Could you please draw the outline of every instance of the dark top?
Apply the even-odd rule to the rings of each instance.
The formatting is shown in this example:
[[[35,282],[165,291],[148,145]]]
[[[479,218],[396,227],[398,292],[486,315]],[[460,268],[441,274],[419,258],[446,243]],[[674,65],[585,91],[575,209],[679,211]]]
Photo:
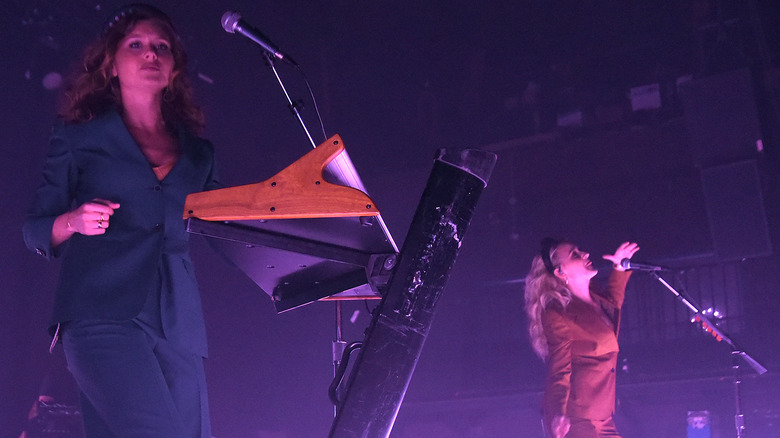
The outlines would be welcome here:
[[[130,320],[139,314],[151,293],[158,293],[161,284],[167,291],[171,314],[162,318],[173,322],[170,335],[189,350],[206,355],[205,330],[199,293],[188,251],[188,237],[183,220],[184,201],[188,194],[220,187],[216,176],[213,146],[207,141],[182,130],[176,134],[182,150],[180,158],[163,180],[159,180],[117,112],[113,110],[89,122],[77,124],[60,124],[54,128],[43,172],[44,182],[37,190],[23,230],[27,246],[46,258],[62,256],[63,260],[54,302],[51,326],[71,320]],[[121,204],[110,220],[110,226],[103,235],[88,236],[77,233],[57,248],[52,248],[50,241],[53,222],[57,216],[96,197]]]

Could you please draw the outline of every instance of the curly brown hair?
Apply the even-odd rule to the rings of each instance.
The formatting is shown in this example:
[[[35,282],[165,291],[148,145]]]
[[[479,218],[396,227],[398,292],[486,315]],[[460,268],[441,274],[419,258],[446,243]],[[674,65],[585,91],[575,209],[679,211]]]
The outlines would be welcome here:
[[[148,20],[157,25],[170,41],[174,62],[174,67],[170,82],[164,91],[162,102],[162,114],[167,127],[171,131],[181,127],[199,134],[205,126],[204,116],[200,108],[194,103],[192,87],[188,79],[187,56],[180,38],[168,16],[157,8],[144,4],[131,4],[122,8],[111,17],[101,35],[85,49],[79,65],[64,92],[59,115],[66,122],[79,123],[91,120],[112,108],[122,111],[121,93],[118,79],[111,74],[114,58],[120,42],[128,35],[139,22]]]

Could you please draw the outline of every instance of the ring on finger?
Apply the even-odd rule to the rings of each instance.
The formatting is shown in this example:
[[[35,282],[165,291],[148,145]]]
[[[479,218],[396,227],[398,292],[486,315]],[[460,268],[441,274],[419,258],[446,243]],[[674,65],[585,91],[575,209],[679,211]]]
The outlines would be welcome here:
[[[98,229],[102,229],[103,228],[103,224],[102,221],[98,221],[97,226]]]

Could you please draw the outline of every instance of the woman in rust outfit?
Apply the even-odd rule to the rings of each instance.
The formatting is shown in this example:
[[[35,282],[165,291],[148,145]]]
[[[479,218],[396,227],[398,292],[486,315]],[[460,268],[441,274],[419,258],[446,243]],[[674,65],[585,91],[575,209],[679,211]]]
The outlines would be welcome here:
[[[603,290],[591,279],[598,273],[587,254],[569,242],[544,239],[540,254],[533,259],[531,270],[525,279],[525,297],[530,337],[534,350],[547,364],[547,374],[543,404],[544,425],[549,437],[560,438],[620,437],[613,420],[615,401],[616,366],[618,350],[617,336],[625,289],[630,273],[620,267],[620,260],[633,256],[639,248],[635,243],[625,242],[618,247],[614,254],[602,256],[614,264],[606,286]]]

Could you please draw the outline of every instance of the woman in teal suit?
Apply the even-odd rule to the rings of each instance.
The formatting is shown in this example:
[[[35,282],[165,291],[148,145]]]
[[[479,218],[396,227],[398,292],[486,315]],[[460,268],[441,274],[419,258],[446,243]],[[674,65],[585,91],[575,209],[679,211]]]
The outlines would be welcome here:
[[[212,144],[196,135],[203,127],[203,115],[194,103],[188,78],[186,54],[169,17],[151,5],[135,4],[124,7],[111,18],[100,37],[86,49],[80,71],[66,91],[61,123],[54,128],[43,172],[44,181],[36,193],[23,230],[27,246],[46,258],[63,257],[60,278],[56,291],[51,329],[55,342],[61,338],[69,367],[79,386],[87,437],[211,437],[203,362],[207,353],[204,321],[199,293],[188,252],[188,236],[181,216],[186,195],[219,187]]]

